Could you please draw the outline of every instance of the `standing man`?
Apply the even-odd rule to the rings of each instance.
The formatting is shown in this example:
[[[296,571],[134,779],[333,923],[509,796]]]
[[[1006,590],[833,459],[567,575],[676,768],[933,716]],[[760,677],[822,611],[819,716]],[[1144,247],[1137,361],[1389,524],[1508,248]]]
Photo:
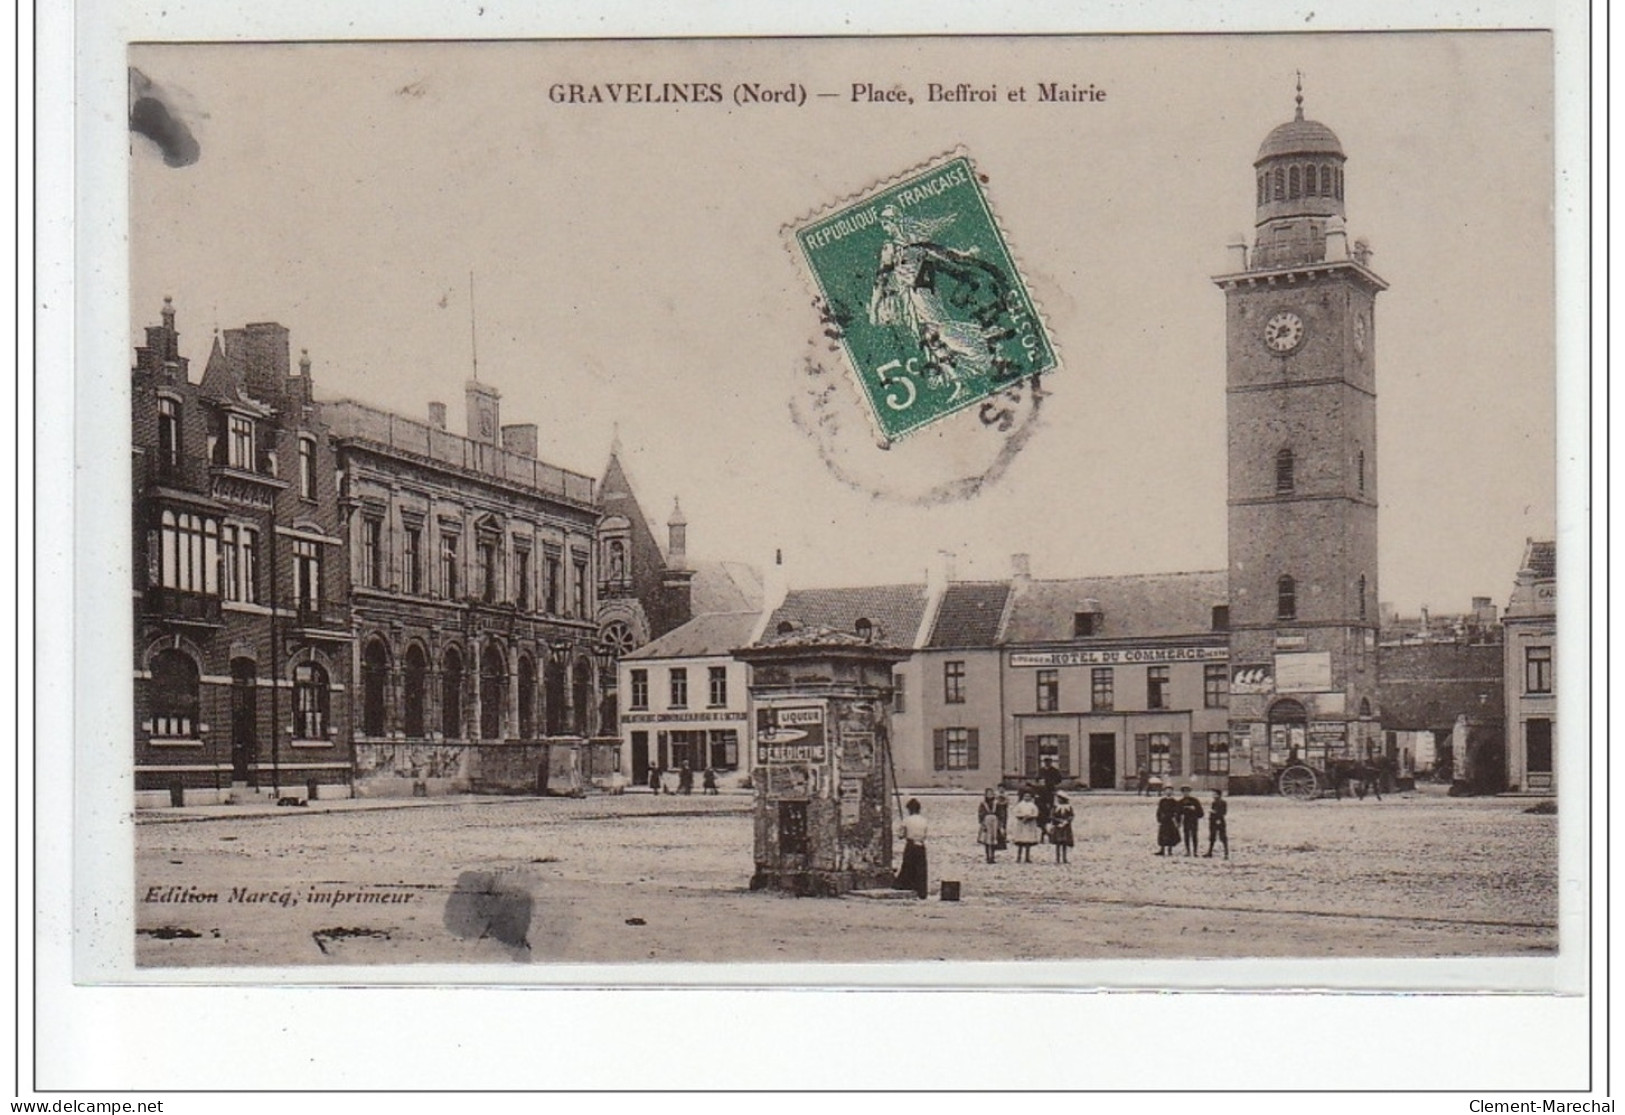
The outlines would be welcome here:
[[[1228,860],[1229,854],[1226,817],[1227,817],[1228,803],[1221,790],[1215,789],[1213,799],[1208,812],[1209,845],[1205,858],[1212,858],[1215,841],[1222,843],[1224,850],[1224,859]]]
[[[1182,827],[1184,848],[1186,856],[1195,856],[1198,842],[1200,820],[1205,813],[1198,799],[1192,795],[1191,786],[1181,786],[1182,797],[1178,801],[1179,815]]]
[[[1038,795],[1037,802],[1039,813],[1039,825],[1041,833],[1047,833],[1054,807],[1058,787],[1063,777],[1053,757],[1046,757],[1040,772],[1041,789]]]
[[[1151,793],[1149,772],[1146,766],[1142,764],[1138,769],[1137,776],[1137,796],[1149,796]]]

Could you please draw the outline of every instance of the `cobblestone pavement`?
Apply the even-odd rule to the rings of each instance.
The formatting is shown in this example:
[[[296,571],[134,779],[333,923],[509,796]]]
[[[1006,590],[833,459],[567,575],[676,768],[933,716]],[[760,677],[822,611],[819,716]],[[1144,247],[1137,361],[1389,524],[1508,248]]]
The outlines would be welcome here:
[[[1528,814],[1524,799],[1451,799],[1425,792],[1363,802],[1236,798],[1230,811],[1231,860],[1154,856],[1153,803],[1127,795],[1075,795],[1077,843],[1068,865],[1056,865],[1048,845],[1036,847],[1033,864],[1016,864],[1010,851],[988,866],[975,842],[975,797],[921,794],[931,826],[930,877],[961,882],[962,902],[797,899],[746,890],[752,870],[750,797],[656,797],[641,793],[580,799],[472,799],[398,808],[352,805],[234,815],[229,808],[141,813],[137,820],[136,956],[141,965],[173,966],[535,962],[988,960],[1213,957],[1406,957],[1551,955],[1557,946],[1556,816]]]

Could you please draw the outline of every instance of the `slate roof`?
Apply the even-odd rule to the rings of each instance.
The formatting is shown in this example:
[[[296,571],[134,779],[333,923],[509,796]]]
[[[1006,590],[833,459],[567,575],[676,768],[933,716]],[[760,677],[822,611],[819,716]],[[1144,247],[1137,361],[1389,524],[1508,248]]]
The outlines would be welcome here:
[[[1498,722],[1504,718],[1503,649],[1498,645],[1423,644],[1378,647],[1379,698],[1383,728],[1391,730],[1450,730],[1459,714],[1466,713],[1472,722]]]
[[[1555,559],[1555,541],[1532,541],[1528,543],[1524,565],[1539,579],[1555,579],[1556,570]]]
[[[952,582],[945,590],[926,646],[934,648],[991,647],[997,646],[1001,622],[1011,590],[1010,582]]]
[[[927,601],[927,590],[924,584],[895,584],[859,587],[791,590],[766,624],[764,635],[770,638],[776,634],[781,623],[789,622],[801,627],[821,627],[852,633],[859,618],[867,619],[874,626],[874,642],[912,648],[922,620]]]
[[[1085,609],[1085,600],[1097,601],[1102,614],[1101,627],[1090,639],[1148,638],[1212,633],[1212,607],[1228,603],[1228,579],[1226,571],[1198,572],[1031,581],[1017,586],[1004,633],[1005,644],[1070,641],[1074,639],[1074,614]]]
[[[657,659],[710,657],[727,655],[733,650],[746,645],[759,618],[759,611],[739,611],[699,615],[683,625],[623,657],[623,661]]]
[[[702,561],[693,563],[695,575],[691,583],[691,610],[694,615],[709,613],[751,611],[758,613],[763,606],[763,583],[760,571],[746,563],[727,561]]]

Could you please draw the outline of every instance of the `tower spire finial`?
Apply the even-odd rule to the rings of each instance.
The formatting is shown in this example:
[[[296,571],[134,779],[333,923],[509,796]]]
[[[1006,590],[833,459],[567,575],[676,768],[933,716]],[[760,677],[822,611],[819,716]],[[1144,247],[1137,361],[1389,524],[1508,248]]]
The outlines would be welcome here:
[[[478,382],[477,343],[477,320],[475,300],[475,289],[474,272],[471,268],[469,277],[470,295],[471,358],[473,380]]]
[[[1303,73],[1299,69],[1296,73],[1296,91],[1295,100],[1296,104],[1295,119],[1300,120],[1304,119],[1303,102],[1304,102],[1303,91]]]

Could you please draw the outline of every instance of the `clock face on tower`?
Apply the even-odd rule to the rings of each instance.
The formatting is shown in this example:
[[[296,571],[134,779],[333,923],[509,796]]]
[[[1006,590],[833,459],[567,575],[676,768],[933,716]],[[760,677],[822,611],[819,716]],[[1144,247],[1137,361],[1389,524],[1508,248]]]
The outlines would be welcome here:
[[[1264,343],[1269,350],[1277,354],[1284,354],[1292,352],[1302,343],[1305,333],[1305,326],[1303,321],[1297,314],[1290,311],[1283,311],[1272,316],[1266,323],[1263,334]]]

